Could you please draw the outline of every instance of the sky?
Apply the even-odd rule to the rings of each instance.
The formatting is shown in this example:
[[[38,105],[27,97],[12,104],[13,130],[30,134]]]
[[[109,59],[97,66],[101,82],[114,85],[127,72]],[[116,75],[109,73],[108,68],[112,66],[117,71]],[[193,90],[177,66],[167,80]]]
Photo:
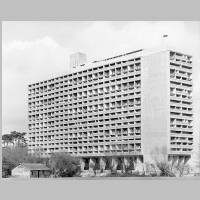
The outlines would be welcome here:
[[[161,45],[161,37],[164,33],[168,35],[167,44],[179,47],[191,53],[194,57],[194,73],[193,77],[194,81],[194,127],[196,136],[200,130],[200,62],[199,58],[200,52],[200,22],[194,22],[190,21],[184,22],[164,22],[154,21],[150,22],[130,21],[125,22],[93,21],[86,22],[70,21],[51,22],[33,21],[4,21],[2,24],[2,133],[5,134],[11,131],[20,131],[27,132],[28,94],[28,84],[54,77],[57,75],[65,74],[69,69],[69,58],[70,54],[75,53],[79,51],[87,54],[88,61],[98,60],[109,57],[143,48],[151,48]]]

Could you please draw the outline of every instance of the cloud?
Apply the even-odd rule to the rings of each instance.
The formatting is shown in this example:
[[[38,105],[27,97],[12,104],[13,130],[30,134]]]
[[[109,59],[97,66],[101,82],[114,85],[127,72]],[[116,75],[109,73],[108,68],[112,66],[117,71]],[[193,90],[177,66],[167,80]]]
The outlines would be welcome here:
[[[2,48],[2,73],[3,71],[2,84],[3,89],[2,92],[2,106],[3,130],[7,132],[14,130],[18,130],[22,131],[27,130],[27,87],[31,82],[35,82],[38,80],[42,80],[46,77],[53,77],[60,73],[67,71],[69,67],[69,56],[73,51],[69,48],[60,47],[52,38],[48,37],[43,37],[45,38],[38,39],[32,42],[26,41],[25,42],[19,41],[13,41],[9,43],[3,43]]]
[[[117,26],[112,22],[95,22],[74,33],[70,43],[70,47],[60,46],[52,37],[48,36],[31,41],[11,41],[7,43],[3,42],[2,47],[2,66],[3,78],[2,83],[3,89],[2,91],[3,131],[18,130],[24,131],[27,130],[27,85],[30,83],[35,82],[56,76],[57,74],[64,73],[69,69],[69,55],[77,51],[81,51],[87,53],[90,61],[96,60],[143,48],[150,48],[161,44],[161,36],[164,34],[168,34],[168,44],[172,44],[174,46],[179,46],[190,51],[197,58],[199,57],[200,45],[199,32],[190,30],[184,22],[130,22],[126,23],[122,26]],[[194,81],[195,85],[194,90],[194,95],[198,96],[200,92],[200,75],[199,60],[196,58],[194,66]]]
[[[196,44],[199,39],[199,35],[197,33],[189,32],[185,29],[185,22],[130,22],[123,26],[123,28],[116,28],[112,22],[94,22],[91,26],[76,34],[74,41],[76,48],[86,52],[94,58],[107,57],[108,55],[112,56],[124,52],[135,50],[142,48],[147,48],[154,47],[161,44],[161,36],[164,34],[168,34],[168,39],[167,37],[168,44],[171,44],[175,46],[178,46],[189,49],[194,52],[194,44]]]
[[[121,28],[114,25],[113,22],[101,22],[95,22],[90,26],[82,31],[77,33],[74,37],[74,45],[76,49],[80,49],[84,52],[87,52],[89,59],[93,60],[94,59],[96,60],[113,56],[123,53],[143,48],[150,48],[161,45],[161,39],[162,35],[167,34],[167,44],[174,46],[180,47],[184,51],[191,53],[194,57],[193,71],[194,83],[194,94],[195,98],[199,97],[200,89],[200,61],[199,57],[200,51],[200,32],[198,30],[198,24],[193,22],[178,22],[174,21],[164,22],[133,22],[125,23]],[[199,99],[194,103],[199,105]]]

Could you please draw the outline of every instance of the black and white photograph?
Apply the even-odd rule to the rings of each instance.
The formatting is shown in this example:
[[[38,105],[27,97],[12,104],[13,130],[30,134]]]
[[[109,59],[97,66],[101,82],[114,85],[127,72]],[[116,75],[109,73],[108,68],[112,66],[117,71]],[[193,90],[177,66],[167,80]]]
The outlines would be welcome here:
[[[2,21],[2,179],[7,180],[69,180],[189,180],[200,180],[200,32],[200,21],[195,21]]]

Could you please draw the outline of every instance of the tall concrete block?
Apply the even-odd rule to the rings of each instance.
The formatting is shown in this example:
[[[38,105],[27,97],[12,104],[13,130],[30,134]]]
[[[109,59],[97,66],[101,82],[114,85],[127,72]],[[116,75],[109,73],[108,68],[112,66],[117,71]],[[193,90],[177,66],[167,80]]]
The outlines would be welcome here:
[[[141,96],[142,94],[141,103],[141,120],[142,126],[141,124],[142,140],[142,153],[144,157],[144,163],[148,162],[153,164],[153,161],[150,152],[157,146],[166,146],[168,149],[169,143],[170,121],[170,90],[169,83],[170,79],[169,74],[170,74],[169,61],[169,53],[170,52],[166,51],[161,52],[142,57],[142,61],[141,72],[142,73],[141,80],[142,84],[141,85]]]

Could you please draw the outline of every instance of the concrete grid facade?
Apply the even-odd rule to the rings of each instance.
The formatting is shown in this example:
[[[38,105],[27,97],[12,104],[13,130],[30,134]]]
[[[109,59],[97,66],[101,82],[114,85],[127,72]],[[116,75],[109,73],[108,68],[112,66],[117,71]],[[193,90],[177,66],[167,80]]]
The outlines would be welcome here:
[[[72,70],[65,75],[29,85],[28,104],[29,134],[28,132],[29,143],[28,145],[30,153],[39,152],[45,156],[53,152],[65,152],[80,157],[83,164],[99,162],[105,164],[103,157],[114,155],[121,156],[128,162],[134,162],[135,168],[144,162],[151,161],[150,151],[157,145],[163,145],[167,147],[169,158],[172,162],[186,162],[191,156],[193,148],[193,120],[192,97],[192,56],[180,52],[167,47],[157,48],[159,49],[145,50],[140,50],[111,58],[87,64]],[[117,166],[118,161],[114,161]]]

